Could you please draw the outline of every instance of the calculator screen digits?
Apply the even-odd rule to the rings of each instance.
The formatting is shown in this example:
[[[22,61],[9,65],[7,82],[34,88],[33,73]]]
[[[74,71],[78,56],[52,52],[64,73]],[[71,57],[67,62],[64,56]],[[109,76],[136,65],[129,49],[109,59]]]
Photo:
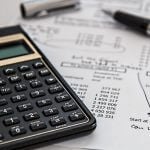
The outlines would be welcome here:
[[[32,52],[27,45],[23,42],[19,41],[20,42],[11,43],[3,45],[0,45],[0,60],[10,58],[19,56],[26,55]]]

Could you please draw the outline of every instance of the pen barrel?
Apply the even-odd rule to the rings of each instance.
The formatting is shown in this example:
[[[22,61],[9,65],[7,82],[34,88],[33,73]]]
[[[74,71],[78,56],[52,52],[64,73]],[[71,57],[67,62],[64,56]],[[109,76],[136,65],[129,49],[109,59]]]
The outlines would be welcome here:
[[[150,20],[145,18],[144,18],[134,15],[129,14],[124,12],[118,11],[117,11],[114,16],[114,20],[115,19],[121,23],[122,23],[132,28],[141,32],[145,34],[149,34],[148,32],[150,31],[148,31],[150,24]]]

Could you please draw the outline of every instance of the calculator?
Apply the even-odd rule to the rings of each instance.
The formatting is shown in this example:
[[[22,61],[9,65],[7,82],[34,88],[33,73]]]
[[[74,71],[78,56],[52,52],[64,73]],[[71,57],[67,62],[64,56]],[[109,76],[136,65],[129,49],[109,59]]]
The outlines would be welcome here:
[[[73,135],[77,135],[81,133],[87,133],[87,131],[92,131],[96,126],[96,121],[94,117],[83,103],[77,96],[51,63],[49,61],[29,37],[25,31],[19,26],[11,26],[13,27],[1,28],[0,31],[0,150],[8,150],[20,148],[47,141],[50,143],[54,140],[64,138]]]

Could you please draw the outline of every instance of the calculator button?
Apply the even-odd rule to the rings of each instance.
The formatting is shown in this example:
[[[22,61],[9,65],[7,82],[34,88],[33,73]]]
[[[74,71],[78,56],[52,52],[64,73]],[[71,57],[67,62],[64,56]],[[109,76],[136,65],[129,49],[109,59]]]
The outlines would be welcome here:
[[[37,88],[42,86],[42,85],[41,81],[34,80],[36,81],[32,81],[30,84],[32,88]]]
[[[12,90],[11,89],[6,87],[7,88],[2,87],[1,89],[0,87],[0,94],[2,95],[6,95],[12,93]]]
[[[37,106],[41,107],[51,105],[52,103],[50,99],[45,99],[41,100],[38,100],[37,102]]]
[[[32,122],[30,125],[30,127],[32,131],[36,131],[41,130],[47,128],[47,126],[44,122],[38,121],[36,122]]]
[[[26,103],[28,104],[24,104],[17,106],[18,111],[23,112],[23,111],[27,111],[33,109],[33,105],[32,107],[31,103]]]
[[[0,106],[2,106],[7,104],[9,103],[5,100],[7,99],[0,99]]]
[[[17,84],[15,87],[16,91],[18,91],[18,92],[27,90],[27,88],[25,84]]]
[[[29,121],[33,120],[38,119],[40,118],[39,114],[36,112],[32,112],[34,113],[29,113],[24,115],[24,117],[25,121]]]
[[[39,71],[40,76],[45,76],[50,75],[50,71],[48,69],[44,69]]]
[[[65,112],[74,110],[78,109],[77,105],[74,103],[65,103],[62,107],[62,108]]]
[[[37,62],[33,64],[33,67],[37,69],[40,68],[44,67],[44,64],[41,62]]]
[[[14,113],[12,108],[9,107],[9,108],[0,109],[0,116],[5,116],[6,115],[13,114]]]
[[[34,98],[41,97],[46,95],[44,91],[45,90],[38,90],[36,91],[30,93],[30,94],[32,98]]]
[[[54,85],[51,85],[49,89],[49,91],[51,94],[60,92],[64,90],[62,86],[58,84]]]
[[[26,132],[26,129],[24,127],[20,126],[15,126],[17,127],[12,127],[10,130],[10,131],[11,136],[17,136],[23,134],[27,133]]]
[[[0,140],[3,140],[4,138],[3,134],[0,133]]]
[[[26,80],[35,79],[36,77],[35,73],[32,71],[33,72],[29,72],[24,75],[24,76]]]
[[[15,74],[15,70],[12,68],[6,68],[8,69],[4,69],[4,74],[6,75],[10,75]]]
[[[5,80],[1,79],[0,80],[0,86],[6,85],[6,84]]]
[[[53,84],[57,82],[56,78],[52,77],[49,78],[45,80],[47,85]]]
[[[23,94],[21,95],[19,95],[11,97],[12,102],[14,102],[14,103],[23,101],[27,100],[27,97]]]
[[[57,108],[50,108],[48,109],[43,111],[43,113],[45,116],[49,116],[58,114],[59,113]]]
[[[78,121],[84,119],[85,117],[83,113],[71,113],[73,114],[69,115],[69,119],[74,122],[74,121]]]
[[[19,71],[22,72],[29,71],[30,69],[31,68],[27,65],[23,65],[19,67]]]
[[[8,126],[20,123],[20,121],[18,117],[11,117],[13,118],[8,118],[4,120],[4,125],[7,126]]]
[[[56,99],[57,102],[61,102],[70,100],[71,98],[67,93],[65,94],[57,95],[55,99]]]
[[[51,126],[56,126],[61,125],[66,123],[65,119],[62,117],[58,117],[56,118],[51,118],[50,122]]]
[[[12,83],[16,83],[21,81],[21,78],[18,76],[17,75],[9,77],[9,81]]]

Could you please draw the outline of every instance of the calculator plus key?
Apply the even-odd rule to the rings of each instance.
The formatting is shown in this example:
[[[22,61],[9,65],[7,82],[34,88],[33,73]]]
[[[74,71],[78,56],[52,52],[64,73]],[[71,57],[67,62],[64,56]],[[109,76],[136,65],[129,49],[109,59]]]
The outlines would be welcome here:
[[[32,131],[36,131],[41,130],[47,128],[47,126],[44,122],[38,121],[36,122],[32,122],[30,125],[30,127]]]
[[[78,121],[84,119],[85,117],[86,116],[82,113],[77,112],[79,113],[74,112],[76,113],[71,113],[73,114],[69,115],[69,119],[74,122],[74,121]]]
[[[12,136],[17,136],[23,134],[25,134],[27,132],[25,128],[21,126],[15,126],[17,127],[12,127],[10,130],[11,137]]]
[[[20,123],[20,121],[18,117],[10,117],[12,118],[8,118],[4,120],[4,125],[7,126],[8,126]]]

